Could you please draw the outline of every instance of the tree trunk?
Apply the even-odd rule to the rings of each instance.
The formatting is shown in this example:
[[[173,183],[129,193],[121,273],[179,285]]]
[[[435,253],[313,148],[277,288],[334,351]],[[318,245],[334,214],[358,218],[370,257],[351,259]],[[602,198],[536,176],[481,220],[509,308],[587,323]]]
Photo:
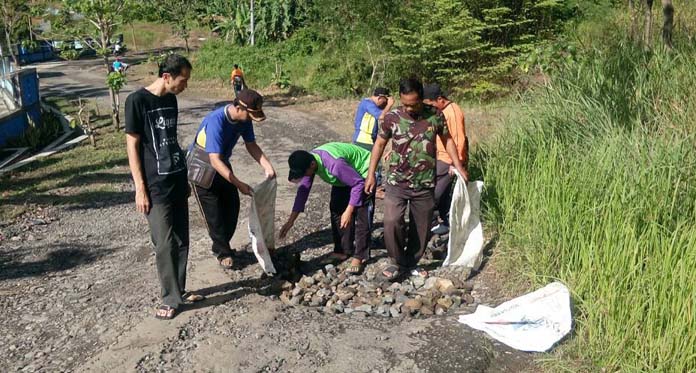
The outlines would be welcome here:
[[[137,52],[138,50],[138,48],[136,42],[134,30],[134,27],[132,23],[130,23],[131,32],[133,44],[134,51]]]
[[[112,120],[116,131],[120,131],[120,124],[117,105],[116,98],[113,89],[109,86],[109,93],[111,102]],[[101,34],[101,38],[102,46],[105,50],[110,35],[102,29]],[[110,72],[109,59],[107,54],[102,55],[106,74],[107,77]]]
[[[672,49],[672,37],[674,22],[674,13],[675,11],[671,0],[662,0],[663,15],[664,21],[663,20],[662,36],[663,42],[666,48],[670,50]]]
[[[184,36],[186,51],[188,56],[190,53],[190,51],[188,39],[189,39],[187,35],[185,38]]]
[[[653,0],[646,0],[645,3],[646,6],[645,11],[645,26],[643,42],[646,49],[649,49],[651,45],[652,23],[653,21],[652,16],[652,12]]]
[[[15,65],[15,69],[19,71],[19,63],[18,58],[14,51],[14,49],[12,46],[9,31],[9,29],[6,29],[5,32],[6,41],[9,51],[10,54]]]
[[[637,26],[637,11],[636,7],[635,0],[628,0],[630,20],[630,38],[634,43],[638,40],[637,33],[638,35]]]
[[[255,36],[254,38],[255,31],[255,27],[254,20],[255,22],[254,15],[254,0],[251,0],[250,7],[250,42],[251,46],[254,46],[255,42]]]

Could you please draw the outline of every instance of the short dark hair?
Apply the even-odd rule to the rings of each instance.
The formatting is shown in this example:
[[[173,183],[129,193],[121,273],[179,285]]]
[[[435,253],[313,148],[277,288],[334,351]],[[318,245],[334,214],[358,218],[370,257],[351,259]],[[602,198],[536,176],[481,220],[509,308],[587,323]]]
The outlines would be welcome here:
[[[176,54],[170,54],[165,58],[163,62],[159,64],[158,76],[162,77],[164,73],[169,73],[172,77],[176,77],[180,75],[184,69],[192,70],[192,66],[190,62],[184,57],[180,55]]]
[[[401,80],[399,86],[399,93],[403,95],[403,94],[418,93],[419,98],[423,98],[423,86],[420,80],[413,78],[406,78]]]
[[[238,64],[234,64],[234,67],[235,69],[239,67]]]

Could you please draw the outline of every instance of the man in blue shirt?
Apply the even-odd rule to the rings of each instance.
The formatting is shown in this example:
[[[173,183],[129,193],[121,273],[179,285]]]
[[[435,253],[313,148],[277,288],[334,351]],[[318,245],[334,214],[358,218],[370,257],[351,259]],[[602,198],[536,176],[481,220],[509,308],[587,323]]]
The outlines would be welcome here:
[[[383,114],[389,112],[394,103],[394,99],[390,96],[388,88],[377,87],[371,97],[365,98],[359,104],[354,120],[355,130],[352,141],[355,144],[371,151],[373,145],[377,136],[378,127],[378,121],[382,118]]]
[[[191,185],[213,242],[212,249],[222,267],[228,269],[233,268],[232,253],[229,242],[235,232],[240,206],[239,192],[251,196],[252,190],[250,186],[236,177],[232,169],[230,158],[234,147],[241,136],[244,141],[245,146],[250,155],[263,167],[267,178],[275,178],[275,172],[271,163],[256,142],[251,120],[258,121],[266,120],[262,108],[263,98],[255,90],[241,90],[238,97],[233,103],[217,109],[205,117],[198,130],[191,148],[197,146],[205,150],[216,173],[210,188]]]
[[[352,142],[357,145],[369,151],[371,151],[377,137],[379,125],[384,115],[390,111],[394,103],[393,97],[391,97],[388,89],[383,87],[377,87],[374,91],[372,96],[361,100],[356,113],[354,121],[355,129]],[[372,231],[373,225],[375,206],[375,196],[379,195],[382,199],[383,193],[381,186],[381,167],[378,167],[376,174],[377,185],[381,188],[368,200],[368,214],[369,230]],[[373,242],[373,246],[379,246],[378,242]]]

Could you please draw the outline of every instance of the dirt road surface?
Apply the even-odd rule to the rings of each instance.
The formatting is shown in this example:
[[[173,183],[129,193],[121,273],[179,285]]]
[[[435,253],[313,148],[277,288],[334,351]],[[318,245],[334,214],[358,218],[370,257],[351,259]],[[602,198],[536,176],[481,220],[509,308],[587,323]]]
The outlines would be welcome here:
[[[401,320],[353,315],[328,315],[310,307],[287,307],[271,292],[259,266],[242,251],[236,270],[223,272],[210,252],[211,243],[193,198],[189,199],[191,230],[188,288],[206,294],[207,300],[183,311],[172,321],[158,321],[152,316],[159,299],[159,289],[146,219],[134,210],[132,185],[125,162],[107,170],[107,174],[122,184],[122,192],[109,194],[99,204],[48,207],[3,228],[4,241],[0,241],[0,351],[1,371],[150,372],[154,371],[233,372],[512,372],[537,371],[530,355],[514,351],[456,322],[456,315]],[[280,226],[290,212],[295,189],[287,180],[287,156],[295,149],[309,149],[324,142],[349,140],[335,131],[337,124],[291,107],[267,107],[268,120],[255,127],[258,141],[273,162],[279,175],[276,226]],[[43,95],[75,94],[100,100],[106,109],[108,98],[101,69],[91,60],[69,63],[49,63],[38,65]],[[328,211],[328,186],[316,183],[306,210],[287,239],[278,245],[303,249],[303,259],[331,251]],[[180,118],[179,136],[182,146],[189,144],[202,117],[221,102],[191,90],[179,96]],[[232,162],[239,177],[251,184],[262,181],[263,172],[240,145],[235,151]],[[247,223],[248,198],[243,198],[240,219],[232,244],[240,251],[248,244]],[[132,80],[121,98],[143,84]],[[476,299],[479,303],[491,304],[492,299]],[[384,257],[383,250],[372,253]]]

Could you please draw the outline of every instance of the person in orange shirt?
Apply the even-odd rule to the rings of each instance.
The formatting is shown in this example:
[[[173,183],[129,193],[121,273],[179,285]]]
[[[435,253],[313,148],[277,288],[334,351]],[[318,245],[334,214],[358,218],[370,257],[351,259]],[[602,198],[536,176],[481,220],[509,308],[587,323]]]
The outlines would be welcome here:
[[[231,73],[230,82],[233,86],[234,91],[235,95],[235,98],[237,98],[238,94],[246,85],[244,79],[244,74],[241,68],[236,64],[234,64],[234,67]]]
[[[444,114],[449,133],[454,141],[459,159],[463,166],[465,172],[463,176],[468,182],[468,140],[466,136],[465,117],[460,107],[455,103],[449,100],[443,92],[438,84],[429,84],[424,87],[424,103],[433,106]],[[447,153],[441,140],[437,137],[437,156],[435,198],[440,223],[433,227],[431,232],[435,234],[446,234],[449,230],[449,213],[454,175],[454,168],[452,159]]]

